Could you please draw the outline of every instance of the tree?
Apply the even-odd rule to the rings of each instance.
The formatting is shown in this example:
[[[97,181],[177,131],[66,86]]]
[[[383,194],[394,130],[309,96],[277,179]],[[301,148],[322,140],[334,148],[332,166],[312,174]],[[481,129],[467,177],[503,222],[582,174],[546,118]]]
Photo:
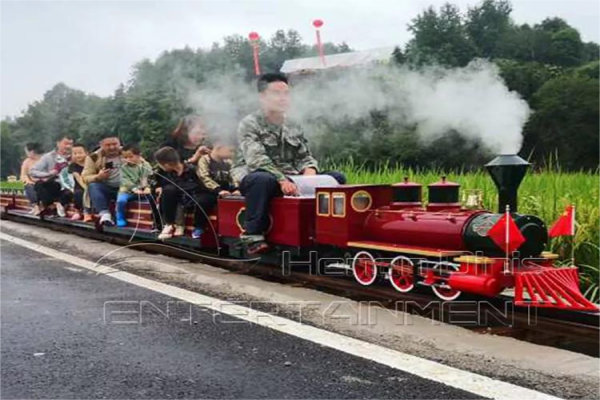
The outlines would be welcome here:
[[[582,42],[578,31],[569,27],[551,34],[551,45],[548,62],[556,65],[567,66],[575,66],[580,64],[583,60],[583,52],[584,46]]]
[[[593,57],[594,53],[593,45],[586,47],[582,41],[578,31],[559,18],[549,18],[534,26],[533,28],[526,24],[507,30],[498,46],[498,57],[523,61],[531,61],[568,67],[578,65],[586,61],[585,57]]]
[[[16,141],[13,134],[11,132],[9,121],[3,120],[0,125],[0,140],[1,144],[0,149],[0,174],[3,180],[10,175],[19,175],[20,163],[22,154]]]
[[[569,24],[563,19],[556,17],[551,18],[547,18],[542,21],[538,26],[540,30],[550,33],[556,33],[562,30],[571,28]]]
[[[47,149],[52,148],[57,137],[63,134],[69,134],[78,140],[83,131],[87,118],[95,113],[104,100],[94,95],[89,95],[81,91],[70,88],[63,83],[59,83],[45,93],[42,100],[32,103],[21,117],[17,118],[14,125],[14,135],[17,142],[22,144],[28,141],[38,141]]]
[[[511,26],[510,14],[512,10],[511,4],[505,0],[485,0],[479,5],[469,9],[465,29],[470,39],[478,49],[478,55],[487,58],[492,58],[496,56],[496,49],[501,39],[510,28]]]
[[[489,57],[499,66],[501,75],[509,89],[519,92],[535,111],[525,130],[524,153],[532,152],[541,159],[558,149],[564,168],[574,168],[598,164],[597,156],[591,149],[597,148],[598,116],[597,104],[599,48],[596,43],[582,43],[577,31],[561,18],[549,18],[535,25],[514,25],[510,19],[511,7],[507,0],[484,0],[481,4],[469,9],[464,17],[456,6],[446,4],[438,9],[430,7],[414,18],[409,27],[414,36],[405,48],[396,48],[393,53],[394,64],[406,64],[409,69],[436,63],[452,67],[466,66],[474,57]],[[70,133],[91,148],[96,147],[99,137],[107,133],[118,135],[124,143],[140,143],[147,157],[163,142],[182,116],[198,110],[188,108],[190,91],[209,86],[217,92],[223,88],[222,76],[230,79],[230,71],[248,82],[255,79],[251,42],[245,36],[233,34],[208,49],[181,48],[163,52],[156,60],[142,60],[133,67],[130,79],[118,87],[112,96],[102,98],[79,91],[60,83],[49,90],[41,100],[32,102],[20,117],[2,124],[2,173],[18,167],[22,145],[28,141],[40,141],[48,151],[59,133]],[[350,159],[370,167],[383,163],[422,167],[451,167],[478,165],[489,156],[481,143],[466,140],[451,130],[431,144],[420,141],[414,126],[404,126],[390,120],[384,112],[373,113],[355,121],[307,121],[315,137],[311,141],[318,157],[344,162]],[[313,41],[304,43],[297,31],[280,29],[270,37],[259,41],[262,72],[278,70],[286,59],[317,56],[319,52]],[[348,44],[323,43],[325,55],[353,51]],[[334,79],[338,71],[328,70],[319,75],[323,80]],[[571,137],[585,144],[583,151],[568,143]],[[225,104],[240,104],[246,100],[241,98]],[[216,118],[212,123],[222,127],[223,121]]]
[[[446,3],[440,8],[439,13],[431,6],[409,23],[408,29],[414,34],[414,38],[409,41],[406,51],[411,62],[418,65],[436,63],[449,66],[466,66],[476,54],[476,48],[468,37],[458,8],[452,4]]]
[[[530,101],[534,93],[548,80],[559,75],[563,72],[562,68],[554,66],[542,64],[537,62],[522,62],[504,59],[500,59],[495,61],[500,69],[500,73],[506,84],[509,90],[518,92],[525,100]]]
[[[600,61],[598,60],[586,64],[574,70],[575,74],[581,77],[585,77],[598,80],[600,77]]]
[[[288,30],[287,33],[282,30],[277,30],[271,38],[269,42],[269,51],[273,56],[277,63],[273,66],[275,70],[280,70],[279,61],[282,65],[284,60],[298,58],[306,51],[306,45],[302,44],[302,39],[298,32],[294,30]]]
[[[343,42],[341,44],[337,44],[329,42],[322,43],[324,55],[326,55],[351,52],[354,51],[347,43]],[[301,58],[306,57],[314,57],[319,55],[319,50],[317,44],[312,45],[307,47],[304,53],[300,56]]]
[[[539,62],[543,63],[547,61],[551,40],[550,35],[538,29],[532,27],[526,24],[520,26],[516,26],[505,32],[497,48],[497,57],[507,59],[529,62]]]
[[[524,154],[532,153],[537,160],[543,160],[552,154],[556,154],[561,166],[568,169],[598,169],[599,157],[599,137],[598,133],[600,129],[598,116],[599,104],[599,80],[575,74],[570,74],[557,77],[546,82],[533,97],[532,103],[535,108],[535,112],[527,125],[525,132]]]
[[[253,50],[249,40],[239,35],[232,35],[224,38],[224,45],[223,49],[225,54],[231,58],[226,63],[237,66],[245,70],[246,79],[252,79],[255,75],[254,69]],[[261,39],[258,44],[260,49],[265,49],[266,43]]]
[[[405,55],[400,47],[396,46],[393,51],[392,56],[392,58],[397,65],[401,65],[406,63],[407,59],[406,55]]]
[[[598,61],[600,57],[600,48],[598,44],[593,42],[587,42],[583,44],[582,57],[582,61],[586,63],[594,61]]]

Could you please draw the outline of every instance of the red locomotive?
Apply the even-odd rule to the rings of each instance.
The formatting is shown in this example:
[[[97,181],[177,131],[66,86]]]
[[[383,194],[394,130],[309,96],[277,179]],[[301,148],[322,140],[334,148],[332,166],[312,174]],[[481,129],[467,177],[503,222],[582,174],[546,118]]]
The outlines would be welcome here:
[[[517,190],[530,164],[515,155],[497,157],[486,166],[499,191],[499,213],[493,213],[480,208],[480,198],[476,192],[466,196],[466,208],[459,200],[460,185],[444,180],[428,186],[428,201],[424,207],[422,200],[422,185],[407,181],[392,185],[333,185],[317,188],[314,196],[277,198],[272,201],[270,215],[272,224],[266,237],[273,249],[262,257],[263,261],[281,263],[284,250],[293,257],[304,260],[312,251],[329,260],[329,267],[348,269],[360,285],[370,285],[380,278],[386,279],[399,292],[410,292],[417,285],[429,286],[438,297],[445,301],[456,300],[462,292],[495,298],[506,289],[514,288],[515,305],[578,310],[598,311],[598,307],[586,299],[580,292],[577,266],[558,267],[553,264],[558,255],[545,252],[548,236],[546,226],[538,217],[517,213]],[[245,209],[243,197],[222,198],[200,242],[189,240],[184,244],[205,250],[218,248],[220,253],[240,258],[246,258],[245,250],[239,241]],[[488,237],[488,231],[498,220],[508,204],[511,214],[525,241],[510,258]],[[155,238],[150,232],[152,224],[149,205],[141,203],[129,203],[127,217],[131,228],[96,228],[112,234],[136,235],[144,239]],[[2,193],[2,207],[10,213],[23,209],[23,198]]]
[[[515,155],[498,157],[486,166],[499,190],[499,214],[478,208],[477,193],[467,200],[472,203],[470,208],[464,208],[459,200],[459,184],[443,180],[428,187],[429,198],[426,207],[422,203],[422,186],[408,181],[392,185],[347,185],[317,188],[315,198],[278,198],[273,201],[271,209],[272,226],[267,236],[276,253],[286,250],[298,255],[306,255],[308,250],[317,250],[318,254],[330,258],[335,255],[344,260],[334,264],[350,270],[359,285],[370,285],[382,277],[389,280],[391,285],[400,292],[409,292],[418,284],[430,286],[439,298],[448,301],[457,299],[462,292],[494,297],[506,289],[514,287],[515,304],[578,310],[597,310],[597,306],[586,299],[579,291],[578,269],[574,266],[557,268],[553,262],[558,256],[544,251],[548,238],[546,226],[538,217],[517,213],[517,190],[530,164]],[[218,232],[234,256],[244,257],[244,250],[236,247],[244,210],[243,199],[220,199],[218,210]],[[487,232],[501,216],[507,204],[513,212],[511,216],[526,240],[508,260],[502,250],[487,236]]]

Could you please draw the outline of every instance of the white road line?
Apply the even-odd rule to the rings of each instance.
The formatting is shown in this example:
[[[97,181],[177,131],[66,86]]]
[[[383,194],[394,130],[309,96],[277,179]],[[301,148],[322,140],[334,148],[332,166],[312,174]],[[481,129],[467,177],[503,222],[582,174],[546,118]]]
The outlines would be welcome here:
[[[109,267],[98,265],[90,261],[74,256],[0,232],[0,238],[7,241],[72,264],[141,287],[187,302],[290,335],[349,354],[382,364],[404,372],[485,397],[497,399],[558,399],[556,397],[470,372],[461,370],[384,347],[304,324],[291,320],[172,286]]]

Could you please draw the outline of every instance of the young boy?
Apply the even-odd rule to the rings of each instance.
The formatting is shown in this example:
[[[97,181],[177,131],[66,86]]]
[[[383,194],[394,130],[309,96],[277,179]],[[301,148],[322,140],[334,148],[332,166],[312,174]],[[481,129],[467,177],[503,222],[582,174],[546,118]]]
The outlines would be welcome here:
[[[71,162],[68,168],[68,173],[72,175],[74,182],[73,192],[74,194],[74,201],[77,212],[72,216],[71,220],[80,220],[83,213],[83,222],[91,222],[93,218],[92,217],[89,197],[87,193],[87,186],[83,180],[82,174],[88,153],[84,145],[77,143],[72,146],[72,153]]]
[[[217,142],[213,147],[211,153],[201,157],[198,162],[197,173],[203,186],[198,199],[201,206],[207,214],[214,208],[217,203],[217,198],[235,195],[239,196],[240,192],[238,191],[231,173],[231,163],[234,153],[234,147],[225,142]],[[200,234],[202,233],[200,228]]]
[[[24,188],[25,194],[33,208],[31,213],[37,216],[41,213],[34,185],[35,185],[35,181],[29,176],[29,171],[34,164],[40,159],[43,153],[41,145],[35,142],[26,143],[25,150],[27,157],[23,162],[21,166],[20,179],[24,184]]]
[[[163,147],[153,155],[161,170],[156,174],[156,190],[160,197],[160,207],[162,214],[164,227],[158,238],[162,240],[177,236],[182,236],[185,229],[185,222],[178,221],[177,215],[182,213],[185,208],[194,208],[194,230],[191,237],[198,239],[202,233],[201,228],[206,221],[205,213],[198,205],[202,187],[194,165],[183,163],[177,151],[171,147]]]
[[[231,174],[231,161],[234,155],[234,147],[224,142],[217,142],[209,154],[202,156],[198,162],[198,175],[205,189],[217,196],[240,195]]]
[[[149,199],[150,193],[149,177],[152,173],[152,168],[149,163],[142,158],[140,150],[138,146],[133,144],[123,146],[121,155],[123,163],[120,168],[121,182],[117,198],[116,213],[117,227],[123,227],[127,226],[126,213],[126,208],[128,201],[142,197],[147,198],[153,205],[153,199]]]

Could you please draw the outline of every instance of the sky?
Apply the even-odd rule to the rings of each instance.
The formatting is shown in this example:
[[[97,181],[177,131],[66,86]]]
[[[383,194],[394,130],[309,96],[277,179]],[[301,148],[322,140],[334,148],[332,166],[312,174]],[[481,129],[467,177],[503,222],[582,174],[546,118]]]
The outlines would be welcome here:
[[[278,29],[296,29],[309,44],[314,39],[312,20],[320,17],[325,23],[322,29],[323,40],[339,43],[345,41],[354,49],[360,50],[405,44],[411,37],[406,25],[429,5],[439,6],[446,1],[428,0],[242,0],[152,1],[137,0],[123,1],[53,1],[1,0],[0,8],[0,117],[17,116],[32,102],[39,99],[56,83],[63,82],[69,86],[102,96],[111,95],[119,84],[128,82],[133,64],[145,58],[154,59],[163,51],[186,46],[207,48],[227,35],[255,31],[267,39]],[[596,0],[512,0],[512,18],[517,23],[537,23],[549,16],[559,16],[580,31],[583,40],[599,42],[600,3]],[[448,0],[465,11],[479,0]]]

